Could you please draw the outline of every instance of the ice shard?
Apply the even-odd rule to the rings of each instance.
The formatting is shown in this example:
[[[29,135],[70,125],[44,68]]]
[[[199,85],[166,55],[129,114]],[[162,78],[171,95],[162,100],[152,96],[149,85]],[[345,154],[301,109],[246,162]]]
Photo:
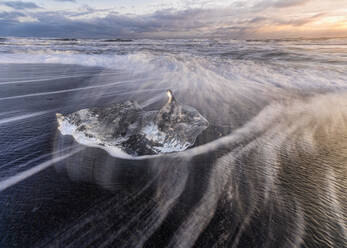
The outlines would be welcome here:
[[[144,111],[136,101],[129,101],[119,104],[113,104],[108,106],[83,109],[76,112],[64,115],[57,113],[58,128],[62,135],[72,135],[76,141],[85,145],[98,146],[119,149],[126,153],[134,156],[149,155],[182,151],[194,145],[196,139],[199,134],[209,126],[208,121],[194,108],[190,106],[180,104],[175,98],[171,90],[167,90],[169,100],[159,111]]]

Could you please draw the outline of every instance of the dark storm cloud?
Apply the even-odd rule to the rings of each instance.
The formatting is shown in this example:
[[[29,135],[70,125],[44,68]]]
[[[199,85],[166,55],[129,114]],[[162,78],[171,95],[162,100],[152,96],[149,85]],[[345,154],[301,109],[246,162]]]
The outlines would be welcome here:
[[[245,19],[229,18],[233,15],[228,11],[223,11],[200,9],[191,9],[180,11],[176,11],[172,9],[157,11],[152,14],[139,16],[130,15],[122,15],[116,12],[109,12],[107,16],[98,18],[74,20],[70,19],[87,15],[99,14],[100,10],[88,8],[80,13],[66,11],[56,12],[44,12],[30,13],[30,17],[34,18],[37,22],[16,22],[12,21],[10,26],[6,23],[0,23],[0,36],[56,36],[91,37],[126,37],[130,38],[143,37],[161,37],[165,36],[176,37],[196,37],[214,35],[220,35],[224,32],[225,35],[232,36],[244,35],[255,25],[266,19],[262,17],[251,19]],[[21,16],[15,14],[6,13],[9,21]],[[223,23],[223,27],[216,26],[216,23]]]
[[[115,35],[126,36],[128,32],[132,31],[136,25],[125,18],[119,18],[119,25],[110,22],[107,26],[103,24],[102,19],[96,19],[85,21],[72,20],[64,16],[71,14],[68,12],[41,12],[39,13],[31,13],[31,17],[36,19],[38,21],[32,22],[7,21],[10,19],[0,20],[0,36],[27,36],[50,37],[65,37],[67,36],[84,38],[91,37],[111,37]],[[19,17],[12,13],[12,18]],[[6,15],[10,15],[10,13],[6,13]]]
[[[25,16],[26,15],[20,12],[1,12],[0,15],[0,20],[5,20],[9,21],[17,19],[16,18]]]
[[[95,37],[104,36],[110,33],[111,30],[109,30],[106,28],[101,28],[98,26],[91,24],[76,22],[67,21],[58,23],[53,21],[48,23],[41,22],[23,23],[0,23],[1,26],[0,31],[1,36],[16,36],[23,37],[27,36],[48,37]]]
[[[32,2],[13,1],[6,1],[4,2],[0,2],[0,4],[2,4],[6,6],[10,7],[17,10],[31,9],[35,9],[40,8],[39,6]]]
[[[110,12],[106,17],[80,20],[72,20],[67,17],[79,17],[79,15],[98,13],[101,10],[94,10],[89,8],[81,13],[63,11],[61,12],[47,12],[31,13],[31,17],[36,19],[36,22],[26,23],[22,23],[18,22],[9,26],[2,24],[0,27],[0,35],[11,35],[30,36],[34,35],[41,36],[66,36],[67,34],[78,37],[96,37],[100,36],[111,37],[117,36],[136,37],[142,37],[149,33],[159,37],[161,32],[187,32],[211,26],[215,23],[208,16],[213,17],[214,14],[206,10],[192,9],[183,11],[165,10],[156,12],[150,15],[136,16],[121,15],[116,12]]]
[[[320,14],[309,17],[293,18],[285,18],[269,16],[260,11],[254,17],[254,12],[244,11],[233,7],[222,9],[188,9],[180,11],[172,9],[168,9],[157,11],[151,14],[143,15],[122,15],[115,11],[109,10],[95,9],[86,6],[81,11],[43,11],[27,13],[21,16],[20,12],[0,12],[0,36],[25,36],[64,37],[68,36],[80,38],[101,38],[122,37],[126,38],[157,37],[201,37],[224,36],[235,38],[246,38],[254,36],[258,28],[268,25],[289,25],[295,27],[304,25],[313,21],[322,16],[324,14]],[[19,22],[18,18],[23,16],[31,17],[35,22]],[[282,1],[282,6],[288,6],[287,1]],[[272,1],[272,7],[273,5],[280,1]],[[298,4],[299,0],[293,0]],[[305,0],[300,0],[301,4]]]

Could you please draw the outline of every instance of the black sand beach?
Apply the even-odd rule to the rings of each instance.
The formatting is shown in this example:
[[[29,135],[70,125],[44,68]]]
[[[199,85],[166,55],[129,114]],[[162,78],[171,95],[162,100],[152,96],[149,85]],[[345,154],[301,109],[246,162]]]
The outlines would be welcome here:
[[[248,50],[234,48],[234,43],[211,43],[218,48],[203,50],[200,42],[184,45],[163,42],[154,45],[158,53],[139,42],[140,54],[117,55],[73,54],[52,54],[48,59],[40,54],[32,58],[43,63],[20,64],[14,62],[25,55],[8,56],[12,63],[1,63],[0,71],[0,247],[7,247],[216,247],[343,247],[346,242],[346,162],[347,126],[345,58],[337,53],[333,56],[302,49],[301,43],[288,46],[301,46],[296,53],[279,53],[287,49],[287,43],[278,45],[266,42],[261,46],[250,41]],[[193,147],[185,151],[153,157],[128,159],[113,156],[101,148],[88,147],[77,143],[71,136],[63,136],[57,129],[56,113],[67,114],[81,109],[135,100],[146,110],[159,109],[166,101],[166,89],[172,89],[178,101],[196,108],[208,121],[210,126],[198,137]],[[123,42],[129,51],[138,45]],[[96,60],[101,66],[84,66],[75,64],[93,64]],[[224,46],[236,50],[232,53],[225,53]],[[51,63],[52,57],[65,63]],[[167,49],[165,55],[157,46]],[[65,62],[75,60],[74,66]],[[321,46],[330,47],[323,42]]]

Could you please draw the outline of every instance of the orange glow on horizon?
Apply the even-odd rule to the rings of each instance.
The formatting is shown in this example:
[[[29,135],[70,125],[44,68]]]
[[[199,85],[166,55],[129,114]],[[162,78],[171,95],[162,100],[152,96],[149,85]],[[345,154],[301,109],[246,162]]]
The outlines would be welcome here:
[[[339,16],[334,17],[323,17],[308,23],[298,26],[291,24],[268,24],[260,27],[256,29],[259,35],[274,34],[282,34],[280,35],[287,34],[294,37],[296,33],[299,37],[301,35],[318,36],[326,34],[329,34],[329,36],[334,36],[338,37],[343,36],[347,36],[347,18]]]

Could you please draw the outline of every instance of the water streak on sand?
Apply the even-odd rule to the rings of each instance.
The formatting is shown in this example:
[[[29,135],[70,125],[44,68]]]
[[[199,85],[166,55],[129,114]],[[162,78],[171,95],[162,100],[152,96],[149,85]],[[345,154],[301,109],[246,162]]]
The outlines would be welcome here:
[[[44,162],[36,166],[25,171],[19,173],[2,181],[0,181],[0,192],[5,190],[10,187],[34,175],[51,166],[56,164],[58,162],[68,158],[69,157],[81,151],[83,149],[79,148],[71,152],[60,157],[56,157],[50,160]]]
[[[89,90],[99,88],[105,88],[128,83],[135,83],[141,81],[139,80],[124,80],[126,81],[122,81],[105,84],[99,85],[82,87],[64,90],[62,90],[46,92],[33,93],[29,94],[14,96],[4,97],[0,98],[0,101],[16,99],[24,98],[41,96],[59,94],[73,92],[85,90]]]
[[[52,77],[46,78],[32,79],[15,81],[1,82],[0,81],[0,85],[15,84],[26,83],[37,82],[41,82],[57,80],[66,79],[77,78],[88,77],[92,77],[96,75],[90,74],[81,74],[79,75],[68,76]],[[110,72],[108,73],[98,73],[98,76],[108,76],[112,75],[113,76],[119,75],[123,74],[119,72],[115,73],[110,73]]]
[[[19,116],[11,117],[3,119],[0,119],[0,125],[2,125],[17,121],[22,120],[39,116],[49,113],[51,111],[39,111],[41,112],[37,112],[28,114],[24,114]]]

